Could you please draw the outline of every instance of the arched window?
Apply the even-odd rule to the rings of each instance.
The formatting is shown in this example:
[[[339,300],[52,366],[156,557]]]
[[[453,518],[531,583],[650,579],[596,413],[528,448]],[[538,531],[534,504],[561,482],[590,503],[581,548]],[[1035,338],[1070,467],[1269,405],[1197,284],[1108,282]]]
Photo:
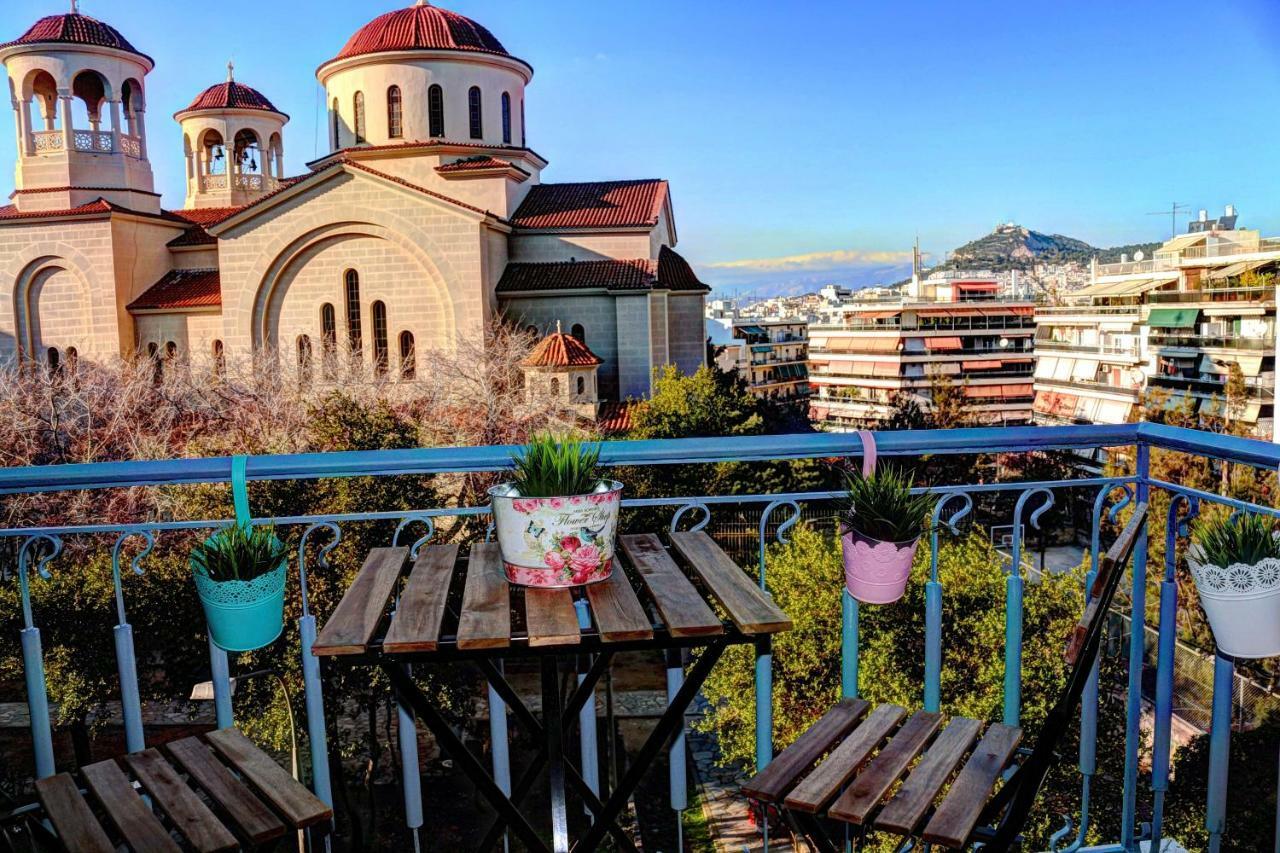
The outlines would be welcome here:
[[[414,336],[411,331],[401,331],[399,338],[400,366],[400,377],[405,380],[412,380],[416,378],[416,349]]]
[[[336,313],[333,305],[325,302],[321,307],[322,370],[326,379],[334,379],[335,373],[337,346]]]
[[[67,347],[65,355],[65,359],[67,371],[73,376],[76,374],[78,365],[78,352],[76,347]]]
[[[469,107],[470,135],[471,139],[482,139],[484,135],[483,126],[482,93],[479,87],[472,87],[469,91],[468,97]]]
[[[393,138],[399,138],[403,137],[402,120],[402,100],[401,91],[398,86],[393,85],[387,89],[388,137]]]
[[[504,92],[501,97],[502,138],[504,144],[510,144],[512,140],[511,113],[511,101],[509,93]]]
[[[365,108],[363,93],[359,91],[355,93],[353,100],[353,115],[355,138],[355,145],[363,144],[366,140]]]
[[[560,390],[560,384],[558,378],[552,378],[550,382],[551,395],[555,397],[559,396]]]
[[[212,350],[215,375],[220,376],[225,376],[225,355],[223,342],[219,339],[214,339],[212,346]]]
[[[57,375],[61,369],[61,365],[60,354],[56,347],[49,347],[46,352],[49,375]]]
[[[585,334],[585,330],[583,324],[572,324],[570,335],[582,344],[586,345]]]
[[[585,377],[579,376],[576,381],[576,391],[579,396],[584,395],[586,386]]]
[[[434,137],[443,137],[445,133],[443,89],[437,84],[429,87],[428,94],[429,126],[429,136]]]
[[[153,383],[160,384],[163,379],[163,361],[160,355],[158,345],[154,342],[150,342],[147,347],[148,355],[153,365]]]
[[[344,275],[347,325],[348,329],[348,346],[353,360],[358,361],[362,358],[362,343],[361,310],[359,288],[359,276],[355,270],[347,270]]]
[[[341,147],[341,121],[339,104],[339,100],[335,97],[332,102],[331,116],[332,128],[332,147],[335,151]]]
[[[310,336],[303,334],[298,336],[296,344],[297,350],[298,377],[300,385],[309,385],[312,375],[312,346]]]
[[[387,373],[389,361],[387,319],[386,306],[382,301],[375,301],[372,305],[374,371],[377,376],[383,376]]]
[[[165,347],[165,357],[169,360],[176,360],[178,353],[178,349],[177,344],[173,341],[168,341]]]

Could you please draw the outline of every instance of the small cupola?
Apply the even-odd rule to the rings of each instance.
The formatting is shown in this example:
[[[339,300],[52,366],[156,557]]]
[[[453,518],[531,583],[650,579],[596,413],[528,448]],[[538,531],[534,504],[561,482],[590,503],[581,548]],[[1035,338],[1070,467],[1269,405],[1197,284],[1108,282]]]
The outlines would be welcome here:
[[[283,128],[290,118],[259,91],[234,79],[234,63],[228,62],[226,81],[209,87],[202,92],[185,108],[174,115],[182,128],[187,181],[186,208],[240,206],[276,189],[283,179]]]
[[[596,418],[599,403],[597,373],[603,360],[595,354],[578,338],[564,333],[558,321],[556,331],[539,341],[521,364],[524,372],[526,400],[542,402],[550,399],[586,418]]]

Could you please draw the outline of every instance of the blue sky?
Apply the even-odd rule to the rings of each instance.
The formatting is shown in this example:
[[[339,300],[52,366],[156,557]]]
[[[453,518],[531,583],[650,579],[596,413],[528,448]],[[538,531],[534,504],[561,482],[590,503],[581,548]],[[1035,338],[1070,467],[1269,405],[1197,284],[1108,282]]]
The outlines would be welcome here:
[[[682,250],[711,282],[865,278],[896,270],[916,233],[935,257],[1007,220],[1105,245],[1166,238],[1169,218],[1144,215],[1177,201],[1216,212],[1229,201],[1241,208],[1243,224],[1280,234],[1280,4],[1270,0],[1078,2],[872,2],[865,0],[794,2],[651,0],[647,2],[451,0],[450,7],[483,23],[537,71],[528,95],[529,144],[549,160],[548,181],[658,176],[671,179]],[[351,32],[395,3],[307,2],[220,5],[152,0],[82,0],[82,11],[114,25],[158,63],[148,80],[150,152],[166,205],[181,206],[181,144],[172,115],[204,87],[223,79],[227,58],[235,59],[238,79],[260,89],[293,118],[286,131],[286,166],[295,173],[325,145],[315,67],[338,51]],[[39,16],[64,10],[66,4],[37,0],[0,3],[0,39],[16,37]],[[11,111],[0,111],[0,170],[11,175],[14,148]]]

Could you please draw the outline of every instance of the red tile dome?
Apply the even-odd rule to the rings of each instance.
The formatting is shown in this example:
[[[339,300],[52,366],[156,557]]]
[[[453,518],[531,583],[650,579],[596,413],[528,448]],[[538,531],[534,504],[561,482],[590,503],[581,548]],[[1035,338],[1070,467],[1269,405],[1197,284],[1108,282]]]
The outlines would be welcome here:
[[[211,86],[198,95],[182,112],[209,110],[239,109],[256,110],[283,114],[263,95],[255,89],[234,81],[228,81]]]
[[[499,40],[485,27],[466,17],[419,0],[415,5],[383,14],[359,29],[349,40],[333,61],[379,52],[413,50],[445,50],[478,52],[510,56]]]
[[[151,58],[137,50],[121,33],[111,26],[88,16],[76,13],[67,13],[41,18],[17,39],[4,44],[0,47],[43,44],[76,44],[112,48],[137,55],[152,63]]]

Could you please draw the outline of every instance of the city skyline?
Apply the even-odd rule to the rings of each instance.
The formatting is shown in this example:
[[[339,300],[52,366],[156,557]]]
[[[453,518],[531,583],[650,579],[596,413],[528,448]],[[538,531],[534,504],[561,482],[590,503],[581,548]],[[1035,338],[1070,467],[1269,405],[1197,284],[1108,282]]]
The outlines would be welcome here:
[[[1280,232],[1280,211],[1266,210],[1280,183],[1268,142],[1280,128],[1280,62],[1263,40],[1280,22],[1280,11],[1257,0],[1217,4],[1209,16],[1199,3],[1077,4],[1068,20],[1035,16],[1013,3],[987,3],[978,8],[919,3],[869,9],[824,2],[807,5],[805,15],[775,13],[763,4],[653,4],[635,9],[565,1],[548,8],[457,0],[448,6],[486,21],[507,47],[534,65],[529,146],[551,158],[550,181],[590,180],[618,173],[667,178],[680,188],[681,249],[712,285],[827,279],[858,283],[895,276],[908,264],[912,237],[934,258],[1006,221],[1104,246],[1168,238],[1168,217],[1146,216],[1176,200],[1194,210],[1236,203],[1245,226]],[[158,63],[148,82],[152,158],[166,207],[181,206],[183,164],[178,129],[169,117],[235,62],[237,78],[260,89],[293,118],[286,129],[285,170],[294,175],[326,150],[323,107],[313,72],[361,22],[399,3],[354,6],[317,2],[299,25],[296,9],[265,6],[252,15],[201,19],[199,40],[189,39],[190,14],[161,4],[114,4],[89,0],[80,11],[110,21]],[[36,17],[64,11],[62,3],[23,1],[0,9],[0,35],[16,38]],[[11,172],[14,158],[12,115],[0,115],[0,167]]]

